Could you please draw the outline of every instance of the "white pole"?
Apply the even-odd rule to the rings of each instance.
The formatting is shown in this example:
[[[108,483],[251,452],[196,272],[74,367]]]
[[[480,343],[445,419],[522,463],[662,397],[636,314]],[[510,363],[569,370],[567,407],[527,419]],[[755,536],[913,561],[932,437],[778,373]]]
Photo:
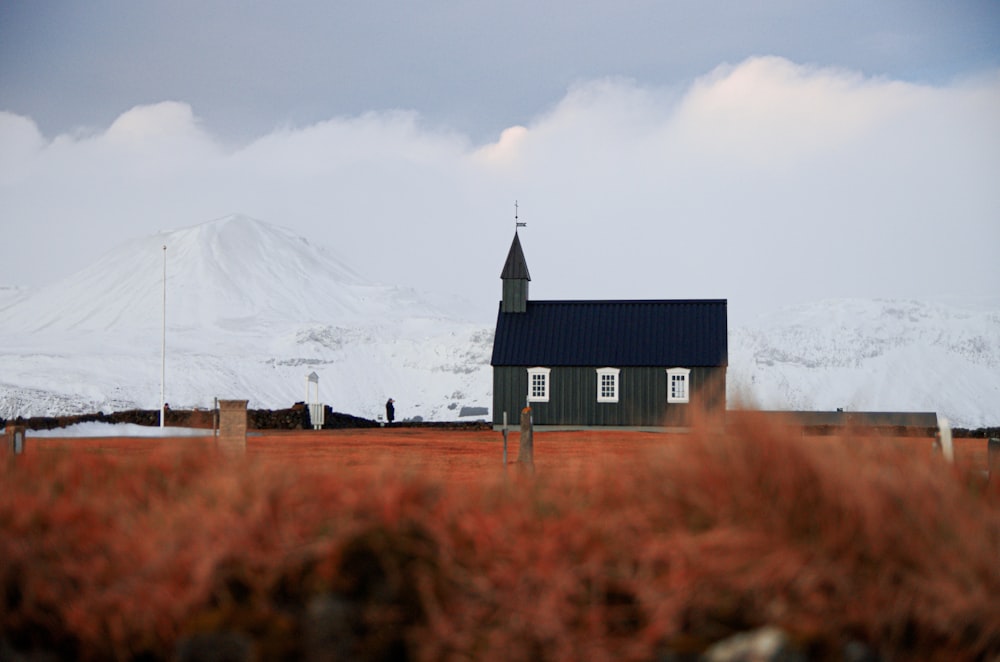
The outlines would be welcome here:
[[[167,246],[163,244],[163,267],[162,290],[162,325],[161,348],[161,382],[160,425],[161,429],[165,427],[165,357],[166,343],[165,339],[166,335],[166,256]]]
[[[954,450],[950,423],[946,417],[938,415],[938,425],[941,450],[945,459],[950,463],[954,463]]]

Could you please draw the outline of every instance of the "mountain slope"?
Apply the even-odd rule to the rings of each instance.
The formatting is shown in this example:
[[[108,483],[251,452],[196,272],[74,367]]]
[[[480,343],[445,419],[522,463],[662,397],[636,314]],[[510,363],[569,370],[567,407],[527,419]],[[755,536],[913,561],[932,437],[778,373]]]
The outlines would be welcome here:
[[[405,317],[414,314],[427,315],[431,307],[408,292],[367,282],[337,257],[282,228],[241,216],[230,216],[193,227],[127,241],[71,277],[24,296],[0,311],[9,319],[5,326],[32,333],[48,332],[130,330],[160,328],[162,315],[163,275],[166,261],[167,323],[171,329],[208,326],[231,329],[248,320],[258,323],[293,320],[309,321],[318,320],[356,321],[378,316]]]
[[[210,406],[214,397],[249,398],[253,407],[283,407],[305,398],[304,377],[314,371],[321,376],[321,399],[340,410],[374,418],[390,395],[400,402],[400,416],[456,417],[462,407],[487,407],[489,339],[481,327],[462,321],[451,305],[433,303],[415,291],[369,283],[334,255],[281,228],[241,216],[231,216],[197,226],[125,242],[74,276],[45,288],[0,299],[0,416],[159,406],[161,329],[163,305],[163,245],[167,246],[166,316],[167,338],[166,399],[176,407]]]
[[[1000,312],[972,310],[914,301],[833,300],[786,309],[730,332],[730,399],[769,409],[829,409],[939,412],[965,427],[995,426],[1000,419]]]

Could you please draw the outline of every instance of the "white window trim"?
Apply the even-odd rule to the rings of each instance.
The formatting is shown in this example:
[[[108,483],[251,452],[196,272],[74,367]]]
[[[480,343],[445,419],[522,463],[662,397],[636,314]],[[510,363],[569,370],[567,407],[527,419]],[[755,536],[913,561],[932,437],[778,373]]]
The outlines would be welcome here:
[[[528,385],[527,402],[549,402],[550,392],[550,377],[551,369],[542,367],[527,368],[528,378]],[[534,395],[533,383],[535,376],[542,377],[543,393],[540,395]]]
[[[620,369],[607,367],[609,368],[600,368],[596,369],[597,377],[597,402],[602,403],[615,403],[619,402],[619,379]],[[609,396],[603,395],[602,383],[605,376],[609,376],[613,378],[613,395]]]
[[[668,403],[688,403],[690,400],[690,374],[691,370],[687,368],[671,368],[666,370],[667,376],[667,399]],[[673,377],[682,377],[684,385],[684,394],[676,397],[673,393]]]

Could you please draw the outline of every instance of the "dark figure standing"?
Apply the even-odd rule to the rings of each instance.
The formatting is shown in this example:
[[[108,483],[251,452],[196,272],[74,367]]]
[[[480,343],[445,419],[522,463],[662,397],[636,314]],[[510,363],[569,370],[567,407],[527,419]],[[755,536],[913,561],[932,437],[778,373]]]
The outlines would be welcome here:
[[[394,401],[391,397],[386,404],[386,414],[387,422],[391,425],[394,420],[395,409],[394,408]]]

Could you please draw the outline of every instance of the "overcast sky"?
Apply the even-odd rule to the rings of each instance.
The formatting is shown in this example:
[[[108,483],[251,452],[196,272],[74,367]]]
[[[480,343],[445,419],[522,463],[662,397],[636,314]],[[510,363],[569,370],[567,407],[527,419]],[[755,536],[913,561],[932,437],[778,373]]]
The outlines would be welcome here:
[[[727,298],[736,319],[779,306],[829,297],[997,298],[1000,286],[1000,4],[994,0],[679,2],[285,2],[44,2],[3,0],[0,17],[0,285],[39,286],[64,278],[125,238],[190,226],[237,211],[292,230],[330,247],[371,280],[457,294],[481,302],[488,320],[500,293],[499,273],[512,236],[515,198],[528,225],[521,235],[536,298]]]

